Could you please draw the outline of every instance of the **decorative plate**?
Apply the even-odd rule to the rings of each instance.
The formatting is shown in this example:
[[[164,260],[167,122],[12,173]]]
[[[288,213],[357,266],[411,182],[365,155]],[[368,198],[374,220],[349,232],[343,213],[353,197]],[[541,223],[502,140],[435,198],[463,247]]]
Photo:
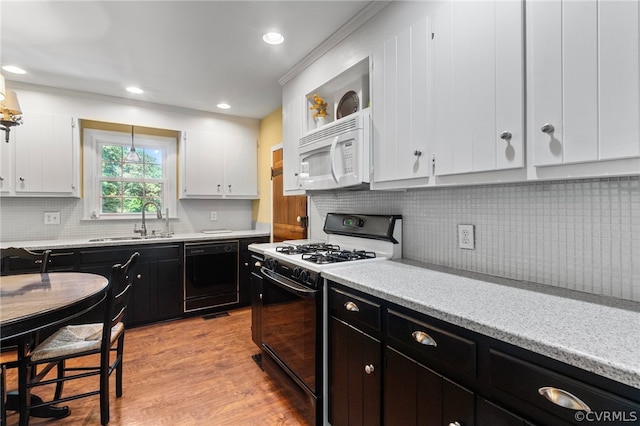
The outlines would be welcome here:
[[[347,116],[358,111],[359,107],[359,98],[356,92],[350,91],[343,96],[339,102],[336,113],[337,119]]]

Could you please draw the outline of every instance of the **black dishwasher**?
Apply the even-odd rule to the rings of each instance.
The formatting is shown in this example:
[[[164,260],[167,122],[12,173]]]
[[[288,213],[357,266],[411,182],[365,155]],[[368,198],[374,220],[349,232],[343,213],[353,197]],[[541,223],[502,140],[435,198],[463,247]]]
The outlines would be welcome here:
[[[184,247],[185,264],[184,273],[184,312],[189,312],[231,304],[238,303],[239,297],[238,269],[239,265],[239,241],[230,241],[211,242],[201,243],[186,243]]]

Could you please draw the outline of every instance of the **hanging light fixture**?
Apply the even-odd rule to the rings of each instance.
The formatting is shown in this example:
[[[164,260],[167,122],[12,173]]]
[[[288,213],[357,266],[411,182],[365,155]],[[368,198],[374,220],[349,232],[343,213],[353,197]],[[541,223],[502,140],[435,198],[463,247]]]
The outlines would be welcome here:
[[[137,152],[136,151],[134,143],[134,127],[132,124],[131,133],[131,147],[129,152],[126,157],[127,162],[139,162],[140,158]]]
[[[8,90],[4,92],[5,99],[0,102],[0,130],[5,130],[5,142],[8,143],[10,135],[10,128],[22,124],[22,113],[15,91]]]

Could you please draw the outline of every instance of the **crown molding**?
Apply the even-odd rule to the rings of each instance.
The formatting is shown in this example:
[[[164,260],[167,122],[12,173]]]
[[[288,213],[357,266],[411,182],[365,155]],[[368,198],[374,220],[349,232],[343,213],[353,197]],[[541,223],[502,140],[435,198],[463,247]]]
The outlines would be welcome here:
[[[350,35],[383,9],[394,0],[375,0],[370,2],[367,6],[326,39],[293,67],[293,68],[277,81],[281,84],[279,85],[284,85],[293,79],[331,49]]]

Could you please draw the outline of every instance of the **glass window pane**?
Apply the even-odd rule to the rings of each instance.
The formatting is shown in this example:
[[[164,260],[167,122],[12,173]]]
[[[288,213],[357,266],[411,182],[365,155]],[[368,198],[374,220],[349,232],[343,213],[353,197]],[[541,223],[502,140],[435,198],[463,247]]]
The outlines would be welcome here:
[[[144,194],[144,184],[137,182],[125,182],[123,185],[124,190],[123,191],[123,195],[129,197],[142,197]]]
[[[153,164],[162,164],[163,152],[163,150],[159,149],[153,149],[147,148],[145,151],[145,156],[144,158],[146,163]]]
[[[106,145],[102,147],[102,151],[101,155],[102,157],[102,161],[121,162],[123,158],[123,146]]]
[[[122,213],[122,200],[119,198],[102,198],[102,213]]]
[[[102,196],[105,197],[122,196],[122,182],[104,181],[102,183]]]
[[[146,184],[145,185],[145,194],[147,197],[160,198],[162,194],[162,191],[163,185],[159,183],[148,183]]]
[[[145,170],[145,178],[154,179],[162,179],[162,166],[158,165],[146,165]]]
[[[126,213],[139,213],[141,212],[142,202],[140,198],[129,198],[125,197],[123,200],[123,212]]]
[[[139,163],[125,163],[123,166],[123,172],[122,176],[126,178],[143,178],[143,164]]]
[[[105,177],[120,177],[122,174],[122,167],[120,163],[118,162],[103,162],[102,165],[102,176]]]

